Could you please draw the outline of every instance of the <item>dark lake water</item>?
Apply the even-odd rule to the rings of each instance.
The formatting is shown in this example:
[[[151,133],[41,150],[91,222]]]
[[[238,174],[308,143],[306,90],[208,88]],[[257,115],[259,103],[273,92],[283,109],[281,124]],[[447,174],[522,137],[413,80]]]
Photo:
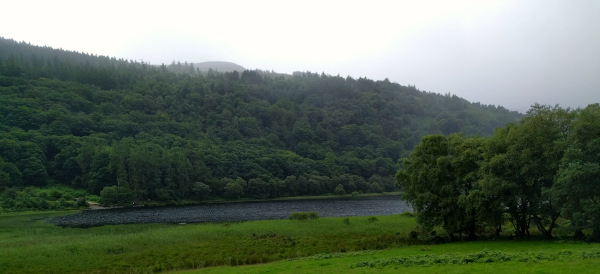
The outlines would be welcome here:
[[[181,206],[127,208],[123,209],[89,210],[76,214],[55,217],[49,221],[60,226],[88,227],[112,224],[159,223],[186,223],[235,221],[281,219],[287,219],[291,213],[301,211],[305,212],[316,211],[322,217],[364,216],[397,214],[413,210],[398,196],[379,196],[377,197],[356,197],[349,199],[323,199],[280,201],[270,201],[193,205]]]

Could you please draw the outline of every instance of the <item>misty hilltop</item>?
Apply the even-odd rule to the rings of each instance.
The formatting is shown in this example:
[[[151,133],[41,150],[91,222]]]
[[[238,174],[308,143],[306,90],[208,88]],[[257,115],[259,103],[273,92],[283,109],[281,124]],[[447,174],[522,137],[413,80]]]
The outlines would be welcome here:
[[[209,69],[212,69],[218,72],[231,72],[236,71],[241,72],[247,69],[237,64],[231,62],[217,61],[207,61],[209,62],[193,63],[193,66],[201,71],[209,71]]]
[[[466,135],[491,135],[494,129],[519,120],[523,115],[498,106],[470,102],[455,95],[426,92],[414,87],[391,82],[307,72],[287,76],[258,70],[200,72],[184,64],[153,66],[146,63],[36,46],[0,37],[0,162],[9,178],[0,188],[28,185],[43,186],[52,181],[84,189],[94,194],[114,185],[127,186],[138,198],[165,201],[184,199],[192,195],[195,182],[209,186],[211,196],[224,197],[227,184],[239,184],[242,197],[272,197],[332,193],[337,185],[352,182],[352,189],[365,192],[391,191],[396,189],[394,176],[399,168],[399,159],[408,155],[424,136],[429,134],[461,132]]]
[[[170,65],[165,67],[170,71],[176,73],[189,73],[196,74],[198,73],[205,74],[210,71],[221,73],[228,72],[232,72],[236,71],[240,73],[247,69],[237,64],[231,62],[217,61],[212,61],[197,63],[192,63],[184,62],[184,63],[172,61]]]

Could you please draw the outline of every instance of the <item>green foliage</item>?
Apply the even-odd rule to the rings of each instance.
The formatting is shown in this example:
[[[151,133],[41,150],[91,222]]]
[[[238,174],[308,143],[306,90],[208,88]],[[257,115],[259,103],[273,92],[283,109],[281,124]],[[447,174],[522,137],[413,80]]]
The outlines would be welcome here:
[[[80,207],[76,203],[72,202],[75,197],[81,197],[86,195],[84,191],[63,187],[52,186],[45,188],[27,187],[20,191],[16,188],[10,188],[1,193],[0,194],[0,205],[8,212],[19,211],[42,210],[51,210],[74,209]]]
[[[492,133],[493,128],[519,119],[522,115],[499,107],[470,103],[460,97],[419,91],[413,86],[404,86],[386,81],[345,78],[307,72],[287,75],[258,71],[200,73],[186,62],[160,67],[138,62],[42,47],[0,38],[0,192],[12,187],[43,186],[57,183],[86,190],[89,194],[98,195],[106,186],[131,189],[136,199],[170,201],[215,197],[245,197],[267,198],[335,193],[340,183],[346,193],[397,191],[393,178],[400,158],[406,156],[423,135],[461,131],[467,135]],[[223,178],[240,178],[243,192],[225,188],[230,182]],[[210,194],[194,192],[195,181],[209,186]]]
[[[106,205],[119,204],[126,205],[130,203],[135,198],[133,192],[126,188],[113,186],[111,187],[105,187],[100,193],[100,198],[99,202]],[[165,198],[167,199],[170,197],[168,196]]]
[[[412,218],[416,217],[416,214],[408,211],[406,211],[400,214],[400,215],[404,217],[407,217]]]
[[[209,186],[201,182],[196,182],[195,184],[194,182],[193,192],[197,194],[200,198],[207,198],[210,194],[211,191]]]
[[[294,212],[290,214],[288,218],[290,220],[307,220],[309,218],[309,214],[305,212]]]
[[[320,218],[318,212],[313,212],[315,211],[312,212],[294,212],[289,215],[288,219],[291,220],[306,220],[310,219],[312,220]]]
[[[346,193],[344,189],[342,184],[338,184],[335,189],[334,191],[336,195],[345,195]]]
[[[440,135],[425,136],[409,157],[403,161],[404,168],[398,172],[397,179],[405,193],[402,198],[413,205],[418,217],[418,221],[425,229],[430,230],[437,226],[442,226],[451,237],[456,233],[469,233],[470,237],[474,239],[477,226],[476,219],[476,211],[472,210],[473,191],[477,183],[478,178],[477,173],[481,156],[480,148],[482,144],[481,139],[474,138],[467,141],[459,134],[454,134],[447,137]]]
[[[81,198],[77,198],[76,203],[77,206],[81,207],[85,207],[89,206],[89,205],[85,197],[79,197]]]
[[[582,235],[582,230],[587,229],[592,230],[592,235],[588,238],[593,241],[600,241],[600,104],[594,104],[587,107],[579,112],[568,137],[569,146],[565,151],[560,163],[557,173],[557,181],[552,189],[548,191],[552,197],[551,201],[558,206],[562,216],[570,220],[570,226],[577,234]]]
[[[600,261],[593,256],[599,248],[599,244],[584,244],[567,241],[525,241],[503,240],[463,242],[424,246],[422,241],[408,236],[415,223],[415,219],[396,215],[380,216],[376,225],[355,225],[365,223],[366,217],[348,217],[352,225],[346,225],[341,218],[321,218],[313,221],[297,222],[282,220],[272,220],[245,222],[188,224],[184,225],[160,224],[114,225],[98,227],[65,229],[51,225],[46,221],[57,214],[3,214],[0,218],[0,241],[3,246],[0,250],[0,273],[37,273],[46,272],[69,273],[94,272],[127,273],[192,270],[198,268],[208,268],[200,271],[267,273],[323,272],[327,273],[348,272],[348,265],[362,262],[420,255],[443,257],[447,254],[459,258],[478,253],[487,248],[489,253],[500,252],[514,259],[506,263],[470,263],[462,266],[437,264],[428,267],[409,267],[390,265],[384,269],[374,268],[374,272],[391,272],[428,273],[439,270],[445,273],[458,272],[477,272],[499,270],[495,272],[538,272],[558,273],[578,267],[580,273],[594,271]],[[532,260],[540,253],[546,257],[561,254],[556,260]],[[527,264],[516,260],[518,253],[528,257]],[[359,268],[351,271],[365,272],[370,269]],[[471,268],[478,265],[488,265],[490,268]],[[454,266],[440,270],[439,266]],[[243,264],[242,268],[232,267]]]
[[[409,157],[403,160],[403,168],[397,172],[397,181],[405,193],[403,198],[412,204],[417,214],[417,220],[424,230],[430,230],[437,226],[444,228],[450,238],[467,233],[470,238],[476,238],[477,234],[492,230],[498,238],[508,220],[511,224],[517,237],[528,237],[532,226],[547,238],[551,238],[560,218],[569,219],[567,225],[577,239],[585,239],[584,230],[591,231],[588,239],[594,241],[600,240],[600,187],[600,157],[600,108],[598,104],[590,105],[584,109],[573,110],[535,104],[519,124],[509,124],[504,128],[498,128],[492,137],[487,138],[477,137],[465,138],[458,134],[425,136]]]
[[[149,269],[153,271],[170,271],[190,269],[201,267],[228,266],[258,264],[325,253],[336,253],[344,250],[348,253],[372,249],[384,249],[418,243],[405,240],[406,228],[414,226],[414,220],[393,216],[381,216],[377,226],[345,225],[340,218],[323,218],[307,221],[268,220],[247,222],[186,224],[188,225],[153,224],[112,225],[99,227],[68,229],[53,226],[46,221],[57,214],[35,214],[19,215],[0,215],[0,241],[4,245],[0,250],[0,273],[41,272],[76,273],[87,272],[133,273]],[[364,218],[351,217],[352,222],[364,222]],[[49,256],[55,259],[48,260]]]
[[[379,219],[375,216],[370,216],[367,218],[367,222],[370,223],[377,222],[378,220]]]
[[[234,182],[232,183],[228,183],[225,187],[225,196],[229,198],[236,199],[240,198],[241,195],[243,195],[244,191],[242,186],[239,184]]]

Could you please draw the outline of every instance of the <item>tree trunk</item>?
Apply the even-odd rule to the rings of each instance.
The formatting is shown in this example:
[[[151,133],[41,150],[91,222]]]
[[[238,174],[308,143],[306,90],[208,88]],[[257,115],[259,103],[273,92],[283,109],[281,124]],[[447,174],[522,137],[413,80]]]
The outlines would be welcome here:
[[[594,228],[593,231],[591,238],[591,241],[596,242],[600,242],[600,228]]]
[[[475,229],[473,228],[472,227],[469,231],[469,240],[473,241],[478,239],[478,237],[475,232]]]
[[[585,240],[586,237],[582,231],[582,230],[579,229],[575,231],[574,236],[574,240],[582,241]]]

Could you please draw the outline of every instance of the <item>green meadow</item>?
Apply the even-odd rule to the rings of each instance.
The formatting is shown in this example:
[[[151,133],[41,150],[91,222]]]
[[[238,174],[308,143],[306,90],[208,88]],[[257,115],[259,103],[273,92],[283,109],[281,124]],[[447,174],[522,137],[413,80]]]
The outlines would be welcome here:
[[[600,267],[600,260],[597,255],[600,245],[558,240],[552,241],[533,240],[525,241],[504,240],[492,241],[460,242],[433,245],[425,245],[421,240],[410,238],[410,233],[416,226],[415,219],[405,215],[395,215],[371,217],[323,218],[312,220],[273,220],[227,223],[115,225],[87,228],[61,228],[46,222],[48,218],[62,214],[70,214],[75,212],[53,212],[47,213],[25,213],[0,216],[0,273],[144,273],[194,271],[213,273],[253,273],[376,272],[391,272],[401,270],[406,273],[428,272],[461,273],[480,271],[497,272],[554,273],[566,269],[585,274]],[[507,261],[484,262],[488,257],[467,263],[461,262],[483,252],[494,258],[512,258]],[[391,263],[393,258],[403,258],[417,264],[409,266]]]

